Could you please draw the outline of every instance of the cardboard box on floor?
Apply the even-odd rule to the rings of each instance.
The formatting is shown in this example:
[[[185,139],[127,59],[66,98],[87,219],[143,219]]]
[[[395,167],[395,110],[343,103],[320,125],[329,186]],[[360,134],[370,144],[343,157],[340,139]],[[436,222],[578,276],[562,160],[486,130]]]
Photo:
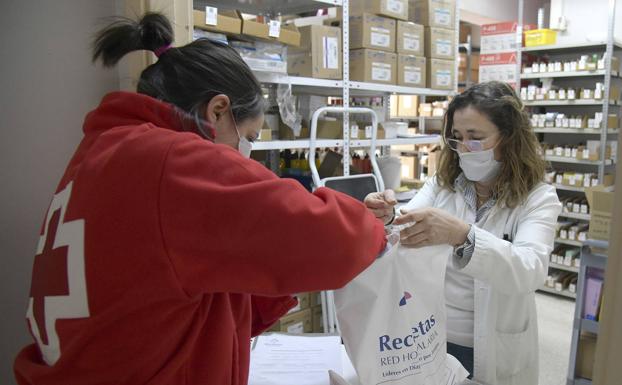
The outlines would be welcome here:
[[[446,90],[453,90],[454,88],[455,76],[454,78],[455,69],[454,60],[431,59],[427,59],[427,88]]]
[[[398,21],[397,23],[396,38],[396,51],[400,54],[420,56],[424,56],[425,52],[424,47],[425,36],[424,31],[424,26],[410,22]]]
[[[591,213],[591,217],[589,227],[588,238],[593,239],[609,241],[614,199],[614,193],[607,191],[604,185],[584,189]]]
[[[425,88],[426,84],[426,58],[408,55],[398,55],[397,76],[397,84],[400,85],[410,87],[416,87]]]
[[[342,58],[341,29],[337,27],[333,27],[320,25],[310,25],[299,28],[301,36],[300,48],[293,48],[288,50],[288,74],[294,76],[299,76],[328,79],[342,79]]]
[[[240,35],[242,27],[242,22],[238,13],[232,10],[217,10],[217,15],[209,14],[207,19],[206,16],[206,11],[193,10],[194,27],[204,30],[228,34],[235,34]]]
[[[396,20],[367,13],[350,17],[350,49],[366,48],[391,52],[395,52]]]
[[[275,331],[300,334],[298,333],[309,333],[313,331],[312,316],[311,309],[306,309],[294,313],[288,314],[284,316],[271,327],[269,331]]]
[[[315,333],[322,333],[323,331],[323,316],[322,307],[320,304],[319,306],[315,306],[311,308],[312,314],[312,331]]]
[[[408,20],[409,16],[409,0],[355,0],[350,2],[350,11],[352,15],[357,15],[366,12],[397,19]]]
[[[409,20],[425,26],[450,29],[455,29],[455,11],[456,5],[454,0],[409,0]]]
[[[397,54],[387,52],[368,49],[358,49],[350,51],[350,81],[369,82],[389,84],[396,84],[397,76]]]
[[[455,59],[455,46],[454,31],[441,28],[425,27],[425,54],[427,58],[433,58],[451,60]]]
[[[291,24],[284,25],[282,24],[278,31],[278,37],[274,36],[270,36],[270,28],[269,24],[264,23],[255,18],[246,18],[241,14],[239,14],[242,24],[242,34],[245,35],[275,42],[279,42],[285,44],[293,46],[299,46],[301,37],[300,33],[295,25]]]

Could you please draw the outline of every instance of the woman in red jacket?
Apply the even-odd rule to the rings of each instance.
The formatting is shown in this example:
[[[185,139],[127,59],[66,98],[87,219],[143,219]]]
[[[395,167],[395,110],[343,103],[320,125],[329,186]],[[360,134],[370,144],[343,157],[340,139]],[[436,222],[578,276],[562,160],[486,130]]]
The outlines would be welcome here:
[[[227,45],[204,39],[174,49],[171,24],[159,14],[146,14],[139,23],[121,18],[96,35],[94,57],[110,67],[130,51],[151,50],[160,58],[141,73],[137,93],[112,92],[85,118],[83,139],[64,173],[45,217],[33,267],[27,322],[35,343],[22,349],[13,365],[18,384],[247,384],[250,337],[261,333],[296,304],[293,293],[341,287],[369,265],[385,245],[383,226],[359,201],[323,188],[311,194],[295,181],[280,179],[257,162],[246,159],[263,121],[264,102],[260,85],[239,55]]]

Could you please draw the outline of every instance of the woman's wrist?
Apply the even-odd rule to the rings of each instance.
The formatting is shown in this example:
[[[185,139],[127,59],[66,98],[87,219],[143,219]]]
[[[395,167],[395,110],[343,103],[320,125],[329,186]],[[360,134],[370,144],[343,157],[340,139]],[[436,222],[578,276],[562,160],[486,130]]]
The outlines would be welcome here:
[[[456,236],[452,244],[453,247],[457,247],[465,243],[467,240],[468,235],[470,231],[471,227],[470,225],[462,221],[458,220],[458,221],[455,232]]]

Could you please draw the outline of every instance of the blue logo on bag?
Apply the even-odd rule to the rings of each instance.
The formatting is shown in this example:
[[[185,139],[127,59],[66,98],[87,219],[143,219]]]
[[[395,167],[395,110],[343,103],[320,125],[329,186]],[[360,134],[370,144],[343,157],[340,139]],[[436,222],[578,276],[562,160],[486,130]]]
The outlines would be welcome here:
[[[412,298],[412,296],[409,292],[405,291],[404,290],[404,294],[402,298],[400,299],[399,304],[400,308],[401,306],[405,306],[407,304],[407,300]]]

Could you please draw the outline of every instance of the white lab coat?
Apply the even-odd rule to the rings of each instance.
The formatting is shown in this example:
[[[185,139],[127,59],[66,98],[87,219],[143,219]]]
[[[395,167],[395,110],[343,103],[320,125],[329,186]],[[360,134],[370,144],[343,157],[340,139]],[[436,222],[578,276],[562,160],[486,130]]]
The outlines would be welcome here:
[[[461,271],[474,278],[474,381],[492,385],[538,385],[538,335],[535,296],[535,292],[545,281],[548,269],[549,255],[553,248],[557,218],[561,211],[561,206],[554,187],[543,183],[533,189],[524,203],[512,209],[498,206],[493,207],[479,227],[475,226],[475,248],[471,260]],[[470,224],[475,222],[476,214],[466,202],[462,193],[443,189],[436,182],[436,178],[430,178],[419,192],[404,208],[409,209],[433,207],[442,209]],[[503,239],[506,233],[512,242]]]

